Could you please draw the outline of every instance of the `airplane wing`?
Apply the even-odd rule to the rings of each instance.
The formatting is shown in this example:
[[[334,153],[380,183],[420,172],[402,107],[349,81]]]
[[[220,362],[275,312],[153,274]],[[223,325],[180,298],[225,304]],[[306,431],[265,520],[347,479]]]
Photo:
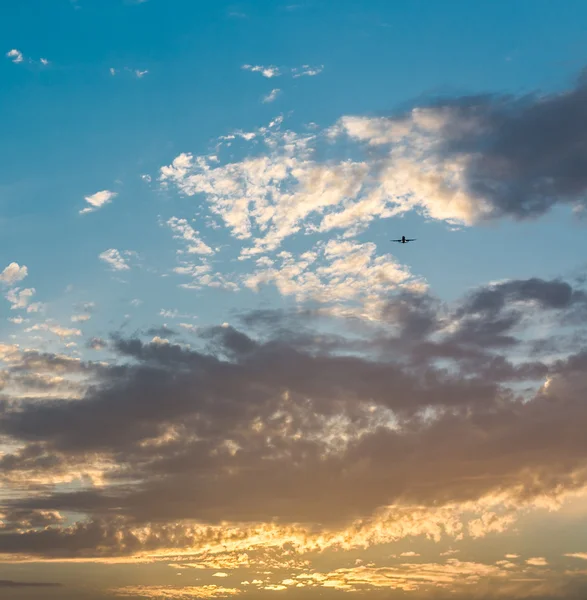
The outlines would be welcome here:
[[[417,240],[415,239],[406,239],[406,242],[415,241]]]
[[[391,240],[389,241],[396,242],[402,242],[402,240],[400,239],[394,239],[396,240]]]

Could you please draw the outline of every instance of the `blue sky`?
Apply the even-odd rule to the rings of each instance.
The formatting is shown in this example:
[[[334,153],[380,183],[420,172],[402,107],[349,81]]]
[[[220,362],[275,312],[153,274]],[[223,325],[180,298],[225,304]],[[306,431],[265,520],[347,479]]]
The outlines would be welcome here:
[[[187,0],[22,0],[0,6],[0,109],[4,115],[0,149],[0,486],[0,580],[63,583],[63,588],[45,588],[48,597],[223,598],[263,588],[297,597],[302,586],[338,595],[350,590],[426,594],[433,580],[442,594],[466,594],[463,577],[499,595],[541,593],[542,597],[580,598],[586,584],[579,568],[587,553],[574,533],[585,524],[586,456],[582,439],[587,290],[585,86],[579,76],[587,63],[586,4],[579,1],[441,2],[368,0],[235,2]],[[36,588],[21,585],[18,597],[35,598]],[[520,578],[536,582],[523,592],[515,588]],[[390,241],[403,235],[417,240],[404,246]],[[215,546],[201,524],[215,528]],[[141,538],[144,526],[158,543]]]
[[[175,251],[171,239],[157,224],[157,214],[193,218],[193,205],[171,193],[163,197],[139,180],[142,173],[153,175],[181,152],[205,153],[218,136],[262,126],[280,114],[287,115],[286,127],[297,132],[310,121],[326,128],[347,114],[392,114],[397,108],[416,104],[420,96],[432,93],[523,93],[533,90],[552,91],[573,85],[584,49],[580,3],[489,3],[473,6],[464,2],[422,7],[420,3],[353,2],[300,4],[197,2],[122,2],[115,0],[103,2],[58,2],[32,6],[24,2],[4,7],[3,36],[7,45],[22,52],[26,60],[16,65],[7,58],[2,65],[2,110],[8,117],[0,147],[4,170],[2,181],[2,255],[24,262],[34,276],[37,293],[55,302],[68,284],[105,291],[104,272],[95,256],[109,247],[149,251],[149,261],[164,271]],[[554,223],[532,223],[527,235],[507,224],[448,236],[446,229],[411,217],[374,224],[378,245],[405,232],[423,243],[408,248],[415,273],[430,279],[440,293],[454,296],[476,283],[477,263],[482,260],[489,276],[519,276],[533,268],[527,263],[538,255],[546,273],[560,272],[570,252],[578,252],[583,233],[564,212]],[[266,77],[240,69],[246,63],[296,68],[303,64],[325,65],[319,77]],[[84,197],[104,189],[117,191],[117,199],[98,213],[79,217]],[[191,300],[168,285],[165,290],[185,306]],[[260,102],[275,86],[283,92],[273,103]],[[456,266],[450,285],[442,273],[448,261]],[[137,289],[156,296],[148,276]],[[557,244],[547,243],[546,236],[561,237]],[[109,299],[126,295],[120,286]],[[51,62],[46,66],[37,63],[42,56]],[[134,71],[149,71],[138,79]],[[460,248],[467,246],[466,263]],[[510,270],[503,273],[505,256]],[[43,35],[47,26],[55,33]]]

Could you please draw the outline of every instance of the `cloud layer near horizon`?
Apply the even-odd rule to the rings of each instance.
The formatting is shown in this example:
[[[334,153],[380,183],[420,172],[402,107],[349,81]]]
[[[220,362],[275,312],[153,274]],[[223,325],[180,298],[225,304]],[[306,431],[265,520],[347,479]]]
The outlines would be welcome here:
[[[455,305],[447,306],[429,293],[404,291],[387,298],[377,326],[336,319],[339,334],[328,333],[333,317],[314,312],[258,311],[242,315],[239,328],[230,326],[201,328],[190,344],[114,336],[109,344],[115,362],[95,363],[2,345],[5,390],[34,385],[45,373],[61,374],[51,387],[76,394],[66,399],[17,399],[5,394],[1,402],[0,432],[14,447],[0,458],[2,481],[15,495],[5,502],[4,531],[0,533],[0,554],[58,558],[121,556],[170,548],[210,549],[210,545],[250,543],[252,536],[265,546],[285,540],[301,549],[370,545],[414,535],[460,539],[506,530],[522,506],[553,505],[568,493],[581,492],[587,484],[587,446],[583,432],[587,422],[584,329],[587,295],[563,280],[532,279],[503,282],[473,290]],[[535,333],[537,324],[557,328],[560,335],[545,346]],[[63,515],[85,515],[91,520],[61,525]],[[74,482],[78,490],[59,490],[59,483]],[[347,527],[355,527],[353,540],[344,541]]]

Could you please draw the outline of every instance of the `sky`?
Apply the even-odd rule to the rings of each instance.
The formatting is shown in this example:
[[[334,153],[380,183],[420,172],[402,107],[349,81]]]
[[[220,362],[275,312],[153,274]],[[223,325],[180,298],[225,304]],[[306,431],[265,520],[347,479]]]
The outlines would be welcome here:
[[[587,4],[578,1],[446,2],[363,0],[286,0],[237,2],[188,0],[24,0],[0,3],[0,109],[2,113],[0,188],[0,598],[58,600],[249,598],[487,599],[582,600],[587,594],[587,196]]]

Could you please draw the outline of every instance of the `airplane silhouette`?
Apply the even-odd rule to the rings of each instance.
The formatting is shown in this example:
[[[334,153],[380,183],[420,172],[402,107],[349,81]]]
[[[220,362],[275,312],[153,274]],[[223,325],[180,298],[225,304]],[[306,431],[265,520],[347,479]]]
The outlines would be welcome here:
[[[403,235],[401,239],[391,240],[390,241],[402,243],[406,243],[412,241],[416,241],[416,239],[406,239]]]

